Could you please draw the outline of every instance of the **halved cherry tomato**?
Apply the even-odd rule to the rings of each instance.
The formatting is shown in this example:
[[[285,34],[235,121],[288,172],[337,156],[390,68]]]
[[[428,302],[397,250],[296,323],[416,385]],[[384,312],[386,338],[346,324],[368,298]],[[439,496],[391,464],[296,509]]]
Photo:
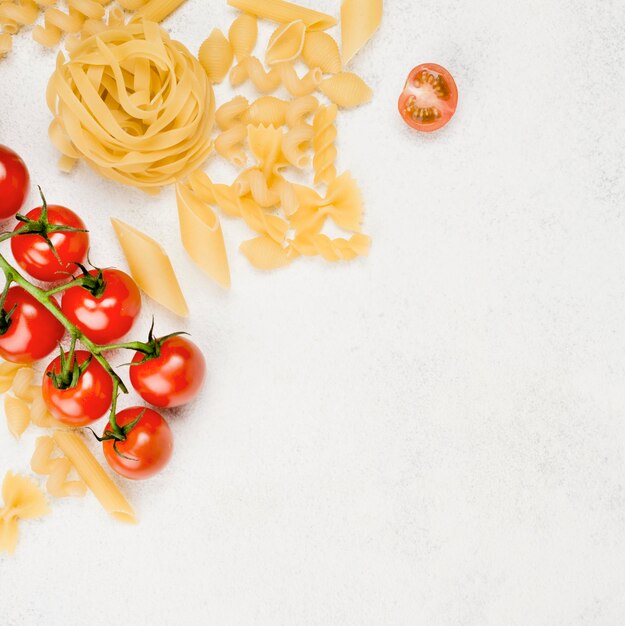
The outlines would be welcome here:
[[[413,128],[425,132],[432,132],[447,124],[456,111],[458,97],[458,91],[454,80],[450,73],[442,66],[430,62],[416,66],[410,73],[398,102],[399,112],[406,123]]]
[[[27,196],[30,179],[28,171],[22,159],[12,150],[5,146],[0,145],[0,219],[7,219],[15,215],[21,208]]]
[[[65,330],[61,323],[38,301],[20,286],[14,286],[9,289],[3,308],[4,313],[0,314],[0,356],[9,361],[21,363],[29,363],[43,358],[52,352],[64,335]],[[6,314],[10,313],[14,306],[14,310],[7,321]],[[50,299],[58,306],[55,299]]]
[[[42,392],[45,403],[52,414],[60,421],[72,426],[84,426],[93,422],[101,417],[108,411],[112,402],[113,386],[111,377],[97,361],[92,358],[88,365],[80,375],[75,387],[57,388],[50,374],[61,375],[61,360],[58,356],[47,367],[43,377]],[[89,352],[78,349],[75,353],[75,363],[79,366],[84,364],[90,356]]]
[[[158,355],[151,358],[140,352],[135,352],[130,369],[130,379],[134,388],[145,401],[158,407],[169,408],[179,406],[190,402],[198,393],[202,386],[205,376],[205,360],[201,352],[194,343],[181,336],[173,336],[165,339],[158,347]]]
[[[137,406],[126,409],[117,414],[116,419],[118,425],[123,428],[140,416],[139,420],[126,435],[126,439],[122,441],[111,439],[103,441],[103,451],[106,459],[111,468],[124,477],[132,479],[146,479],[157,473],[164,468],[170,459],[173,451],[173,437],[170,427],[161,415],[152,409]],[[107,436],[110,426],[106,426],[103,436]]]
[[[33,234],[14,236],[11,240],[11,248],[16,262],[30,275],[38,280],[49,282],[62,280],[67,278],[66,273],[71,273],[76,269],[75,262],[81,263],[85,260],[89,246],[89,237],[87,232],[72,232],[49,232],[49,237],[58,255],[58,259],[44,238],[38,234]],[[48,222],[52,225],[60,225],[85,230],[85,225],[81,218],[68,208],[58,205],[48,205]],[[35,221],[39,219],[42,211],[42,207],[37,207],[26,214],[27,218]],[[24,223],[19,223],[13,230],[17,231],[24,228]]]
[[[96,295],[86,288],[82,286],[71,287],[65,291],[62,300],[62,311],[70,321],[76,325],[89,339],[99,344],[107,344],[119,339],[129,332],[132,327],[141,307],[141,296],[137,285],[129,275],[117,269],[90,270],[89,275],[97,278],[101,270],[100,294],[96,289]]]

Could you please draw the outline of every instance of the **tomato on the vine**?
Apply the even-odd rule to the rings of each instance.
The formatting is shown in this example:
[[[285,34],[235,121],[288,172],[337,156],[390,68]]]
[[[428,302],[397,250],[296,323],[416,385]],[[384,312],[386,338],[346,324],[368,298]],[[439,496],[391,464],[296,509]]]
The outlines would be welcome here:
[[[81,263],[85,260],[89,246],[89,236],[85,229],[85,224],[79,216],[68,208],[58,205],[47,205],[47,224],[54,226],[68,227],[77,230],[67,231],[52,231],[48,233],[49,241],[54,247],[56,255],[44,237],[40,234],[24,234],[12,237],[11,242],[11,248],[16,262],[31,276],[38,280],[49,282],[66,279],[66,274],[71,273],[75,270],[75,262]],[[41,218],[44,207],[40,206],[28,212],[25,217],[29,220],[36,222]],[[20,223],[15,227],[14,232],[26,229],[27,224]]]
[[[177,335],[164,338],[162,343],[155,339],[157,353],[153,357],[138,351],[134,355],[130,369],[130,379],[134,388],[145,401],[158,407],[169,408],[178,406],[188,403],[197,395],[203,384],[206,369],[204,356],[195,344],[181,336]]]
[[[19,155],[9,148],[0,144],[0,219],[7,219],[13,217],[21,208],[27,196],[30,178],[27,167]]]
[[[78,285],[67,289],[63,295],[61,307],[64,314],[73,323],[92,341],[99,344],[108,344],[121,338],[130,331],[141,308],[141,296],[137,285],[129,275],[117,269],[94,269],[87,274],[94,279],[91,287]]]
[[[414,129],[426,132],[432,132],[444,126],[454,114],[457,106],[458,92],[454,79],[444,67],[430,62],[416,66],[409,74],[398,102],[398,109],[405,122]]]
[[[65,370],[67,380],[63,380],[64,370],[63,366],[67,361],[67,353],[62,361],[61,357],[55,358],[47,367],[43,376],[42,391],[44,400],[49,410],[59,421],[72,426],[84,426],[93,422],[103,416],[111,406],[113,390],[113,385],[111,377],[101,365],[87,351],[77,350],[74,354],[74,364],[69,363],[70,368],[79,367],[79,374],[76,381],[72,380],[72,369]]]
[[[121,440],[109,437],[112,428],[108,424],[104,431],[103,452],[108,463],[113,470],[126,478],[139,480],[149,478],[163,469],[170,459],[173,451],[173,437],[170,427],[161,415],[152,409],[137,406],[125,409],[117,414],[116,421],[120,428],[130,425],[134,420],[138,420],[125,435],[125,439]]]
[[[65,333],[65,328],[44,305],[19,286],[13,286],[8,290],[0,317],[0,356],[9,361],[21,363],[29,363],[43,358],[53,351]],[[54,304],[58,307],[56,300],[50,297]]]

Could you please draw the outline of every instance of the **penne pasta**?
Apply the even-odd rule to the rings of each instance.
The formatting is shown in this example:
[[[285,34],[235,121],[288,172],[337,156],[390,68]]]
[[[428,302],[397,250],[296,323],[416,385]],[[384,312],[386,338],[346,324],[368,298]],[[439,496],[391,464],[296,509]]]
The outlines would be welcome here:
[[[373,35],[380,25],[383,11],[383,0],[343,0],[341,8],[341,30],[342,52],[342,64],[346,65]]]
[[[229,5],[240,10],[257,16],[263,18],[280,23],[289,23],[301,19],[309,30],[325,30],[336,25],[337,20],[331,16],[284,0],[228,0]]]
[[[150,21],[159,22],[163,21],[165,19],[187,0],[150,0],[138,10],[136,15]]]

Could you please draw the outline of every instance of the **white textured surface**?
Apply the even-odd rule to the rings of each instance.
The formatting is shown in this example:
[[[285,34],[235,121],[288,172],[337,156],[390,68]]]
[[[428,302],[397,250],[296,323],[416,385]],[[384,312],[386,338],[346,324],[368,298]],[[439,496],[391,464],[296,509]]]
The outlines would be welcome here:
[[[173,419],[177,449],[168,471],[150,482],[126,486],[142,520],[136,529],[108,521],[93,498],[55,503],[51,517],[22,525],[23,539],[14,558],[0,557],[0,620],[4,626],[104,624],[326,625],[617,626],[625,621],[625,221],[624,217],[625,85],[622,5],[619,1],[541,0],[502,3],[495,0],[387,0],[384,27],[353,65],[376,88],[374,104],[340,116],[340,168],[350,168],[363,187],[374,246],[369,260],[338,267],[308,260],[271,275],[257,274],[234,249],[247,230],[229,221],[224,224],[232,253],[233,290],[223,294],[192,267],[179,246],[172,190],[155,200],[99,179],[83,166],[67,178],[55,170],[56,155],[48,141],[44,89],[56,56],[19,37],[14,55],[0,65],[0,141],[19,150],[50,198],[80,210],[92,228],[95,259],[102,264],[123,262],[108,223],[109,215],[123,216],[167,243],[191,301],[190,331],[206,351],[211,375],[202,400]],[[396,115],[396,100],[408,69],[422,61],[437,61],[452,70],[460,90],[459,110],[450,126],[430,137],[412,133]],[[234,14],[219,1],[190,0],[166,25],[194,51],[214,26],[227,28]],[[6,432],[0,436],[0,469],[27,471],[33,435],[15,444]],[[161,330],[174,330],[178,321],[150,304]],[[317,6],[338,13],[337,0],[318,1]]]

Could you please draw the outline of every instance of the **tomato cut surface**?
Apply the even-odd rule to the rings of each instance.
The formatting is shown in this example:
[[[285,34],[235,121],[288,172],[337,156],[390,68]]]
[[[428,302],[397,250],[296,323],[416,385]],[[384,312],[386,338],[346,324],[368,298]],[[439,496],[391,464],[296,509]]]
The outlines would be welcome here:
[[[398,103],[399,112],[406,123],[413,128],[425,132],[432,132],[447,124],[456,111],[458,96],[457,88],[454,80],[450,73],[442,66],[431,63],[425,63],[413,68],[408,77]]]

